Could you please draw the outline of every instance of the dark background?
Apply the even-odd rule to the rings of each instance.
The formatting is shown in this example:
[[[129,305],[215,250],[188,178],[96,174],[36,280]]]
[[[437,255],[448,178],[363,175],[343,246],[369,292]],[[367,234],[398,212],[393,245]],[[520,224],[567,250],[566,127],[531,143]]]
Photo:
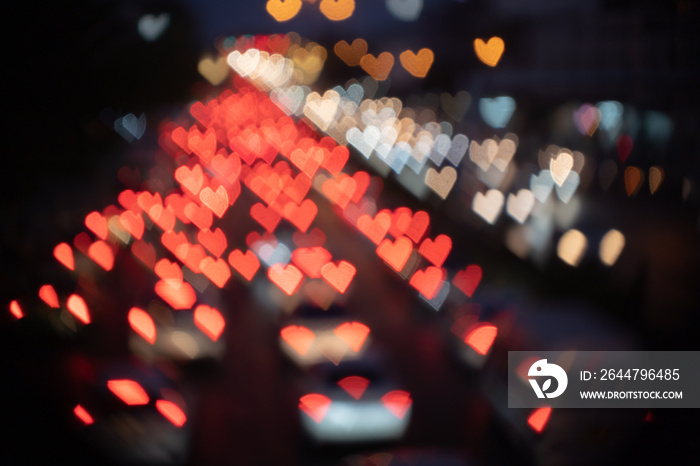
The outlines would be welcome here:
[[[478,120],[477,98],[506,94],[515,97],[519,108],[510,126],[524,141],[518,153],[532,153],[552,142],[576,149],[587,144],[555,133],[551,115],[559,105],[614,99],[641,110],[660,111],[670,116],[675,126],[670,143],[660,146],[637,139],[630,162],[645,169],[660,164],[666,172],[663,189],[654,198],[647,192],[629,200],[619,179],[609,192],[590,188],[581,222],[588,233],[617,227],[629,241],[619,263],[611,271],[589,261],[572,270],[555,258],[537,266],[511,255],[498,237],[476,229],[444,209],[435,208],[435,229],[464,239],[452,254],[483,266],[487,274],[479,298],[487,319],[513,317],[515,330],[498,338],[490,364],[482,373],[465,368],[456,358],[444,321],[430,313],[387,273],[370,275],[372,251],[356,236],[345,247],[347,252],[364,251],[368,278],[363,281],[382,305],[380,316],[366,296],[349,300],[349,314],[364,317],[390,353],[415,402],[414,420],[403,446],[448,452],[468,464],[568,464],[583,463],[693,464],[697,459],[698,416],[696,410],[656,411],[652,423],[640,423],[646,413],[603,411],[555,413],[541,438],[518,431],[502,413],[491,388],[506,350],[576,341],[582,349],[641,348],[651,350],[697,350],[700,325],[698,213],[700,173],[698,118],[700,66],[699,1],[511,0],[481,1],[427,1],[419,20],[409,24],[394,19],[380,1],[359,0],[352,19],[332,24],[313,6],[305,4],[300,14],[289,23],[276,24],[264,10],[264,2],[189,2],[16,2],[7,14],[5,114],[1,209],[0,289],[3,302],[32,296],[44,282],[68,291],[72,285],[55,264],[52,247],[81,231],[84,215],[114,202],[123,187],[116,175],[122,166],[139,167],[143,179],[154,160],[158,121],[179,116],[190,101],[217,95],[195,70],[202,54],[213,54],[216,37],[294,31],[325,46],[330,54],[317,89],[330,88],[360,74],[344,66],[331,52],[335,41],[365,37],[373,54],[431,47],[436,60],[426,80],[416,80],[395,66],[389,95],[406,99],[416,93],[470,91],[473,106],[457,129],[478,140],[494,133]],[[233,284],[230,297],[238,304],[225,335],[228,356],[218,368],[183,368],[183,379],[199,401],[199,414],[193,421],[188,464],[336,464],[346,455],[375,448],[317,449],[304,440],[295,417],[298,386],[305,376],[290,366],[276,348],[277,322],[262,313],[243,287]],[[66,341],[37,319],[13,323],[7,312],[2,317],[3,422],[10,434],[3,438],[2,464],[97,464],[105,462],[104,452],[78,434],[71,412],[75,395],[62,378],[84,359],[104,361],[127,356],[117,334],[103,342]],[[130,113],[148,115],[148,131],[140,143],[129,145],[109,126],[114,117]],[[497,69],[485,68],[472,53],[474,37],[503,36],[507,49]],[[148,44],[137,34],[136,23],[143,14],[170,13],[170,27],[159,40]],[[426,209],[390,182],[385,186],[392,201]],[[599,160],[615,157],[614,151],[585,146],[586,155]],[[131,276],[109,282],[107,294],[129,289]],[[684,177],[694,186],[687,200],[680,197]],[[352,236],[351,230],[329,226],[340,235]],[[112,274],[128,273],[129,264],[117,267]]]

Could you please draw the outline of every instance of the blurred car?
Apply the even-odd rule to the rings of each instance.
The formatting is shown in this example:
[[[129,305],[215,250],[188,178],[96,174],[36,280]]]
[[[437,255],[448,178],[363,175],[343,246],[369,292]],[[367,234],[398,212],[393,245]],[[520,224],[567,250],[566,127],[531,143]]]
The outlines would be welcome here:
[[[174,362],[183,363],[207,359],[219,360],[224,356],[225,346],[221,334],[225,326],[225,322],[221,313],[213,307],[201,304],[196,307],[194,313],[184,312],[173,312],[164,306],[152,304],[147,312],[137,309],[132,309],[129,316],[132,331],[129,336],[129,346],[132,352],[144,360],[149,361],[165,358]],[[155,320],[148,315],[155,315]]]
[[[412,399],[409,392],[401,389],[374,361],[363,360],[357,361],[345,362],[337,366],[331,363],[321,363],[315,369],[315,376],[308,393],[300,397],[299,406],[302,425],[306,433],[315,440],[322,443],[344,443],[396,441],[402,438],[408,427],[411,416]]]
[[[303,429],[308,436],[318,443],[340,444],[394,441],[402,438],[410,422],[412,400],[409,392],[402,389],[396,381],[381,349],[372,343],[370,327],[350,316],[344,306],[335,305],[326,310],[311,306],[301,306],[293,316],[285,321],[280,331],[280,348],[296,365],[304,370],[301,383],[304,394],[300,397],[298,406]]]
[[[186,406],[184,399],[175,388],[174,382],[161,371],[153,367],[144,367],[136,364],[119,362],[108,366],[101,370],[81,401],[73,410],[78,422],[83,425],[83,433],[87,442],[93,445],[110,462],[117,464],[184,464],[189,450],[189,427],[187,423]]]
[[[358,360],[363,358],[372,341],[370,328],[363,323],[349,317],[341,306],[333,306],[326,311],[310,306],[304,306],[299,309],[294,317],[285,322],[280,331],[280,346],[283,352],[297,365],[304,368],[329,361],[337,365],[344,361]]]

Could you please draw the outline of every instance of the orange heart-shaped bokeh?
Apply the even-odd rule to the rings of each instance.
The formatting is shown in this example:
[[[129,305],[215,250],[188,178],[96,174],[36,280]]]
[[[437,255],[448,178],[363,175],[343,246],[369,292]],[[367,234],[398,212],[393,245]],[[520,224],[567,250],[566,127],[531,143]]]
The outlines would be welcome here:
[[[186,415],[178,405],[173,402],[165,400],[157,400],[155,404],[157,410],[168,420],[177,427],[181,427],[186,421]]]
[[[424,257],[437,267],[441,267],[448,256],[452,248],[452,241],[449,236],[440,234],[433,240],[426,238],[420,246],[418,252]]]
[[[466,344],[470,346],[478,353],[482,355],[486,355],[491,347],[497,335],[497,329],[494,325],[488,324],[477,324],[473,329],[469,330],[464,340]]]
[[[322,191],[329,200],[343,209],[348,205],[352,198],[357,186],[356,182],[352,177],[343,174],[337,179],[330,178],[325,181],[322,186]]]
[[[193,202],[189,202],[185,207],[184,212],[186,217],[196,226],[201,230],[206,230],[211,227],[213,220],[212,211],[206,206],[200,206]]]
[[[267,12],[277,21],[280,22],[288,21],[296,16],[302,7],[302,0],[268,0],[266,7]]]
[[[182,282],[178,286],[174,286],[166,280],[159,280],[155,286],[155,292],[161,298],[171,307],[176,310],[187,309],[191,309],[196,300],[195,290],[188,284],[190,283]]]
[[[230,269],[225,260],[220,258],[215,260],[213,257],[206,257],[199,262],[199,267],[202,273],[213,283],[219,288],[223,288],[226,283],[229,279],[231,275]]]
[[[298,248],[293,251],[291,257],[292,262],[310,278],[321,278],[321,269],[330,262],[332,256],[325,248],[318,246],[314,247],[308,248]]]
[[[39,294],[40,299],[46,303],[49,307],[54,308],[59,308],[59,302],[57,294],[53,286],[49,285],[45,285],[40,288],[38,295]]]
[[[111,270],[114,264],[114,253],[111,247],[104,241],[98,240],[89,246],[87,255],[96,263],[106,271]]]
[[[229,254],[228,261],[232,268],[242,275],[246,280],[250,281],[260,267],[260,263],[257,257],[250,249],[244,255],[240,250],[236,249]]]
[[[334,49],[335,54],[348,66],[359,66],[362,58],[367,53],[368,45],[363,38],[357,38],[349,45],[344,39],[335,44]]]
[[[164,232],[168,232],[174,229],[176,221],[176,214],[174,208],[170,206],[164,208],[161,204],[156,204],[147,212],[152,221],[161,228]]]
[[[355,399],[358,400],[361,398],[369,384],[369,380],[367,378],[359,376],[347,376],[336,383]]]
[[[391,216],[385,212],[379,212],[374,219],[368,214],[361,215],[358,219],[356,225],[361,232],[376,244],[379,244],[386,235],[391,225]]]
[[[195,164],[192,169],[184,165],[177,168],[175,171],[174,177],[186,191],[196,196],[199,194],[204,182],[204,176],[201,165]]]
[[[341,294],[346,292],[356,273],[355,267],[350,263],[346,261],[340,261],[337,265],[331,262],[324,265],[321,270],[321,275],[325,281]]]
[[[379,245],[376,251],[377,255],[396,271],[400,273],[407,262],[413,250],[413,244],[410,239],[402,236],[398,238],[393,242],[387,238]]]
[[[383,52],[375,58],[372,54],[367,54],[362,57],[360,61],[360,65],[364,71],[365,71],[373,78],[378,81],[383,81],[387,79],[394,65],[394,56],[388,52]]]
[[[532,412],[528,418],[528,424],[535,432],[539,433],[543,431],[548,421],[551,414],[552,408],[548,406],[544,406],[546,407],[541,407]]]
[[[321,394],[308,394],[300,398],[299,409],[301,410],[317,423],[322,422],[331,404],[331,400],[327,397]]]
[[[324,232],[318,228],[315,227],[307,233],[303,233],[299,231],[295,231],[293,235],[293,240],[294,244],[298,247],[308,247],[323,246],[326,240],[326,237]]]
[[[217,341],[225,327],[225,319],[218,310],[206,305],[198,305],[195,309],[193,315],[195,325],[213,341]]]
[[[131,327],[134,331],[152,345],[156,340],[156,329],[155,324],[150,315],[141,309],[134,307],[130,309],[128,316],[128,320]]]
[[[268,278],[274,283],[286,294],[290,297],[296,291],[302,281],[304,276],[298,268],[291,264],[284,266],[280,264],[273,264],[268,270]]]
[[[403,419],[412,403],[412,400],[408,392],[401,390],[395,390],[389,392],[382,397],[381,400],[385,408],[393,414],[399,419]]]
[[[630,166],[625,169],[624,175],[625,187],[628,197],[635,195],[641,187],[644,179],[644,172],[636,166]]]
[[[484,63],[489,66],[494,67],[497,65],[500,60],[505,48],[505,43],[500,37],[494,36],[489,39],[486,43],[480,38],[475,39],[474,46],[477,57]]]
[[[207,257],[206,252],[202,246],[198,244],[185,243],[179,246],[174,253],[176,257],[195,273],[201,273],[200,265],[203,259]]]
[[[171,262],[167,259],[161,259],[155,264],[154,271],[157,276],[171,285],[176,288],[182,284],[183,280],[183,274],[181,268],[177,263]]]
[[[140,213],[135,213],[129,210],[128,210],[119,215],[119,222],[124,229],[137,239],[141,239],[143,235],[145,226],[143,218]]]
[[[434,54],[432,50],[428,48],[422,48],[417,54],[410,50],[406,50],[400,54],[399,58],[402,65],[410,74],[416,77],[422,78],[426,76],[432,65],[434,60]]]
[[[320,11],[329,19],[333,21],[340,21],[349,18],[353,13],[355,9],[355,0],[321,0],[319,7]]]
[[[65,243],[59,243],[54,249],[54,257],[63,265],[70,270],[74,270],[75,265],[73,252],[69,244]]]
[[[351,348],[355,352],[359,351],[364,344],[371,330],[366,325],[359,322],[354,321],[352,322],[346,322],[335,328],[334,333],[339,338]]]
[[[315,338],[314,332],[307,328],[302,326],[291,325],[284,328],[280,331],[281,338],[302,356],[306,354],[313,342]]]
[[[89,230],[103,240],[107,238],[109,231],[107,219],[102,216],[99,212],[91,212],[86,216],[85,220],[85,224]]]
[[[221,256],[227,247],[227,240],[225,235],[220,228],[216,228],[214,231],[206,230],[201,231],[197,234],[197,238],[200,244],[213,254],[217,258]]]
[[[483,274],[482,269],[479,265],[470,265],[464,270],[458,271],[453,279],[453,284],[468,297],[471,297],[480,283]]]
[[[85,324],[89,324],[91,320],[88,308],[83,298],[76,294],[72,294],[68,299],[66,305],[71,314],[77,318]]]
[[[142,263],[151,269],[154,268],[156,256],[155,249],[153,245],[141,240],[137,240],[132,245],[131,250],[135,257],[139,259]]]
[[[438,291],[445,277],[445,271],[438,267],[430,266],[423,270],[419,270],[414,273],[409,282],[410,285],[420,292],[423,296],[429,300],[433,298]]]
[[[286,219],[301,231],[306,232],[318,213],[318,209],[315,203],[310,199],[305,199],[299,206],[293,201],[286,203],[283,210],[285,219]]]
[[[430,224],[430,218],[427,212],[423,211],[419,211],[411,216],[408,212],[398,216],[397,221],[397,228],[402,232],[416,244],[421,240],[427,231]]]
[[[209,208],[217,217],[222,218],[229,206],[229,199],[227,191],[223,186],[219,186],[214,192],[211,187],[206,187],[199,192],[199,197],[203,204]]]

